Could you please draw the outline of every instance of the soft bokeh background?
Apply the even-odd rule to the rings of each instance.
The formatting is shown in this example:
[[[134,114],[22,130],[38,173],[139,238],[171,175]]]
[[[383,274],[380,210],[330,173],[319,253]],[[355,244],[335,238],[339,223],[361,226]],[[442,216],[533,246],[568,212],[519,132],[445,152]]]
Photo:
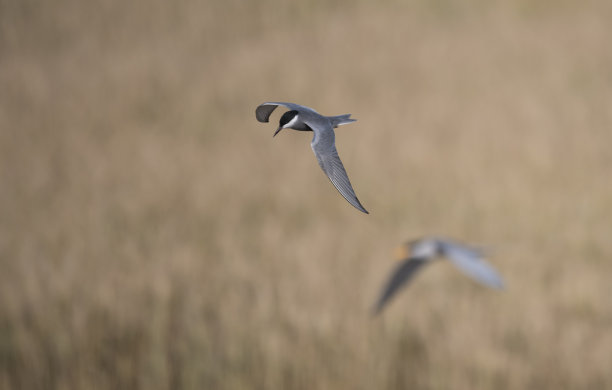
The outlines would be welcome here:
[[[300,1],[157,1],[0,0],[0,389],[612,389],[612,3],[608,1]],[[428,268],[376,319],[368,311],[393,265],[393,249],[404,240],[438,233],[488,247],[493,265],[505,276],[508,289],[499,293],[477,285],[444,262]],[[360,121],[337,130],[338,149],[360,200],[372,214],[361,214],[341,198],[318,167],[309,145],[311,134],[287,131],[271,139],[281,110],[265,125],[254,120],[255,106],[267,100],[295,101],[330,115],[350,113]]]

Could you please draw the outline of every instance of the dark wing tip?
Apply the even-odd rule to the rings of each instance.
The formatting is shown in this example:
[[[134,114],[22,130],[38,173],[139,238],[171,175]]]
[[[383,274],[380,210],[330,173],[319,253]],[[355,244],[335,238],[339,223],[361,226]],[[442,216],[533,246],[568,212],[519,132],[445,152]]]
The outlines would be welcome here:
[[[338,191],[349,203],[350,204],[358,210],[366,214],[370,214],[363,206],[359,200],[356,196],[351,196],[348,194],[343,193],[333,180],[330,179]]]
[[[356,196],[355,198],[357,202],[361,208],[361,211],[365,213],[365,214],[369,214],[369,210],[368,212],[363,205],[362,205],[360,201]]]
[[[377,317],[381,313],[384,306],[384,304],[382,304],[379,302],[378,302],[371,308],[370,313],[371,317]]]
[[[338,189],[338,190],[345,199],[353,206],[360,211],[366,214],[370,214],[369,213],[361,203],[357,197],[352,198],[344,194]]]
[[[370,310],[370,315],[373,317],[379,316],[384,310],[383,310],[387,305],[391,299],[395,295],[395,291],[390,293],[388,290],[390,286],[386,285],[385,290],[377,300]]]
[[[271,114],[276,108],[278,106],[277,104],[269,103],[261,103],[256,109],[256,119],[260,122],[265,123],[269,122],[269,118]]]

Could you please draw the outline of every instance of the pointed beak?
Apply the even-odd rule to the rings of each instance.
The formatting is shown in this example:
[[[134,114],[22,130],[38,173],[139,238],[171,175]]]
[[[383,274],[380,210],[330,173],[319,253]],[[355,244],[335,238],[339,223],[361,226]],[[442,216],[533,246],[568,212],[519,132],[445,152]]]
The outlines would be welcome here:
[[[403,260],[408,258],[411,257],[410,249],[408,245],[404,244],[395,248],[393,255],[394,255],[394,259],[397,261]]]
[[[280,126],[278,128],[273,135],[273,137],[277,135],[283,128],[284,127]]]

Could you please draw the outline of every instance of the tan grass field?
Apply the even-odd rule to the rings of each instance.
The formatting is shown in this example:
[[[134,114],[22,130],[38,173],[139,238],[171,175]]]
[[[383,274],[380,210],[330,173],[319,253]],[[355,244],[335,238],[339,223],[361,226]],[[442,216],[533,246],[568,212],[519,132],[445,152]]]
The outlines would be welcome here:
[[[375,2],[277,1],[59,1],[0,0],[0,389],[612,389],[612,3],[608,1],[391,1]],[[508,288],[500,293],[479,286],[443,262],[427,269],[375,319],[368,313],[394,261],[393,250],[402,241],[430,234],[450,236],[489,248],[491,262],[504,276]],[[309,146],[310,134],[287,131],[272,139],[279,113],[266,125],[254,120],[255,106],[268,100],[295,101],[330,115],[352,113],[359,122],[337,129],[337,147],[360,200],[372,214],[362,215],[343,200],[320,170]]]

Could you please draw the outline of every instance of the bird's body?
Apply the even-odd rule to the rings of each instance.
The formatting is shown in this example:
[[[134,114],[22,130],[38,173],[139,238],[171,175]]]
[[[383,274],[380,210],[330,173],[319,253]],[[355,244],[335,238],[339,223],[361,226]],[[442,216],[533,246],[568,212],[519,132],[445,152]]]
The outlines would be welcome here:
[[[344,198],[356,208],[364,213],[368,213],[356,196],[336,149],[334,127],[356,121],[350,118],[350,114],[335,116],[325,116],[308,107],[292,103],[278,102],[267,102],[258,106],[256,110],[256,119],[261,122],[268,122],[272,112],[280,105],[289,109],[280,119],[279,127],[274,134],[274,136],[283,129],[288,128],[300,131],[312,131],[314,135],[311,143],[311,147],[321,167],[332,183]]]
[[[492,288],[503,289],[503,281],[496,271],[484,261],[482,252],[451,240],[433,237],[414,241],[405,244],[400,248],[405,253],[401,256],[402,262],[391,274],[374,308],[374,314],[378,314],[396,293],[409,282],[414,275],[423,265],[444,256],[460,270],[477,281]]]

